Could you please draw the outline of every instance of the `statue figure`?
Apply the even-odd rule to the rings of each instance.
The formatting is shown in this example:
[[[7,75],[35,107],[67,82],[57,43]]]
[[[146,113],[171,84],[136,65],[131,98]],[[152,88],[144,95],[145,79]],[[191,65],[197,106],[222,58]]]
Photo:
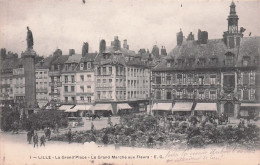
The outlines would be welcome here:
[[[27,49],[33,49],[33,44],[34,44],[33,40],[33,36],[32,32],[27,25],[27,31],[28,29],[27,34],[27,40],[26,38],[27,42]]]

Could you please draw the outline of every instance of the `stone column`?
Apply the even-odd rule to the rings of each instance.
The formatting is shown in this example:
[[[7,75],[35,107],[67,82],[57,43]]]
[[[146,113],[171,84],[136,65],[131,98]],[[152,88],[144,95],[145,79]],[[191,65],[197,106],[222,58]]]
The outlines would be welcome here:
[[[36,52],[32,49],[27,49],[26,51],[22,53],[22,56],[24,60],[24,65],[23,63],[24,68],[25,80],[25,96],[26,108],[32,109],[36,107],[36,85],[35,68],[35,60]]]

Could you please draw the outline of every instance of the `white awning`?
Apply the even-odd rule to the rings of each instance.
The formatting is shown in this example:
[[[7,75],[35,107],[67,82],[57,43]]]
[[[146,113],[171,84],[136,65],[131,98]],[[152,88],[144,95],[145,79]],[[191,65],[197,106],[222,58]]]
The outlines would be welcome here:
[[[169,110],[170,111],[172,107],[172,103],[156,103],[154,104],[153,105],[152,110],[167,110],[168,111]]]
[[[63,106],[59,107],[59,110],[67,111],[71,109],[74,105],[61,105]]]
[[[125,103],[121,103],[123,104],[117,104],[117,110],[126,109],[132,109],[131,105],[130,107],[129,104]]]
[[[216,103],[197,103],[195,109],[193,110],[198,111],[217,111],[217,107]]]
[[[180,103],[175,103],[175,104],[172,109],[172,111],[191,111],[191,110],[193,103],[189,102],[178,102]]]
[[[241,103],[241,107],[260,107],[260,103]]]
[[[73,109],[77,110],[78,112],[78,110],[83,111],[87,110],[85,111],[89,110],[92,110],[92,107],[94,106],[90,105],[76,105]]]
[[[111,104],[96,104],[93,108],[93,110],[107,110],[107,111],[111,110],[112,112],[112,108]]]

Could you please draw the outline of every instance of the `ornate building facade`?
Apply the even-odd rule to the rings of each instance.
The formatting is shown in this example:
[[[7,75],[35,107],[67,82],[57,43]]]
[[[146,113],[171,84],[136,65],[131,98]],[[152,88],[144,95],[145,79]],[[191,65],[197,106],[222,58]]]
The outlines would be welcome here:
[[[172,105],[172,111],[183,111],[178,109],[179,103],[190,105],[185,111],[193,113],[197,111],[217,111],[219,114],[224,113],[231,117],[235,117],[243,115],[250,115],[250,113],[259,113],[259,74],[260,37],[243,37],[244,28],[238,29],[238,18],[234,2],[230,4],[230,14],[228,17],[228,30],[223,34],[223,38],[219,39],[208,39],[208,32],[199,30],[198,33],[198,40],[194,40],[194,36],[191,32],[186,40],[183,36],[183,31],[177,32],[177,45],[167,57],[153,69],[153,81],[152,88],[154,95],[154,103],[167,102]],[[203,109],[196,107],[205,107]]]

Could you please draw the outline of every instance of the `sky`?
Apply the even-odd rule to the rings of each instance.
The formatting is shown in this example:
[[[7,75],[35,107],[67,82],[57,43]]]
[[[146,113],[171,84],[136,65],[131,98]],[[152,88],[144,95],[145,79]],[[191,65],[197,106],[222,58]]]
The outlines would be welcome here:
[[[192,31],[195,35],[196,40],[198,29],[209,31],[209,39],[214,39],[222,37],[223,32],[227,30],[227,18],[229,14],[229,7],[232,1],[230,0],[211,0],[199,1],[193,0],[191,1],[171,0],[86,0],[85,4],[80,0],[0,0],[0,47],[19,54],[26,49],[26,36],[27,32],[26,27],[29,26],[33,33],[34,41],[34,50],[40,55],[47,56],[51,54],[58,48],[62,50],[64,55],[69,53],[69,49],[75,49],[76,53],[81,53],[83,42],[89,42],[89,52],[94,52],[99,50],[99,43],[101,39],[105,39],[108,47],[116,35],[122,43],[126,38],[131,50],[137,51],[142,48],[150,49],[156,44],[160,47],[164,45],[169,53],[176,45],[176,33],[181,29],[186,37]],[[251,31],[253,36],[260,36],[260,0],[256,1],[235,1],[237,14],[239,17],[239,27],[247,28],[243,36],[247,36]]]

